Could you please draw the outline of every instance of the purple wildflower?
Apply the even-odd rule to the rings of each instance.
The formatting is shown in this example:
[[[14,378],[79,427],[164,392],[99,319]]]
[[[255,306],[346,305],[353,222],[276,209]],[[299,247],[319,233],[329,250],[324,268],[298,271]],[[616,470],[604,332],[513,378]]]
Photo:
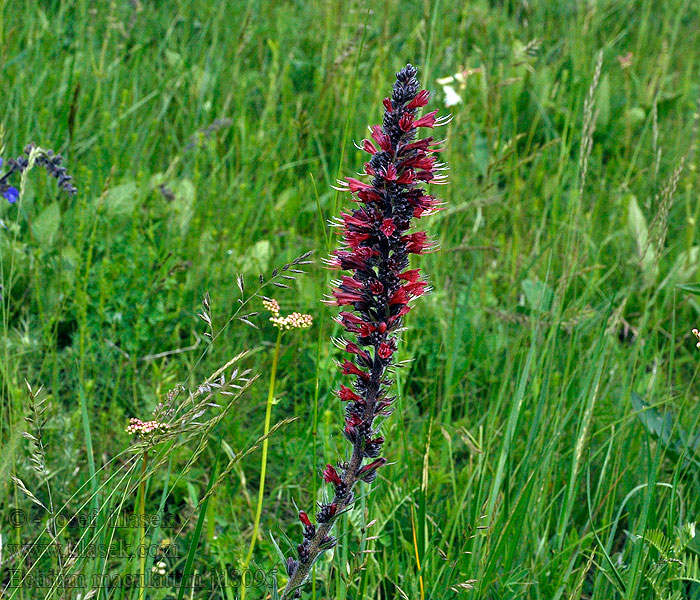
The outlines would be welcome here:
[[[415,140],[418,128],[430,128],[446,123],[449,119],[437,118],[437,110],[418,118],[417,111],[428,103],[430,93],[420,90],[415,68],[410,64],[396,74],[392,96],[384,100],[385,111],[382,124],[370,128],[372,140],[363,140],[360,147],[372,156],[364,166],[364,173],[372,177],[370,183],[347,177],[336,189],[350,192],[359,206],[350,212],[344,212],[334,225],[342,228],[344,243],[327,262],[328,267],[352,272],[335,281],[328,304],[351,307],[353,312],[342,311],[336,319],[356,341],[336,339],[335,343],[351,355],[339,364],[342,374],[353,377],[352,386],[341,385],[336,393],[345,404],[345,425],[343,433],[352,446],[351,458],[335,467],[326,465],[322,478],[333,487],[333,500],[320,506],[312,536],[306,513],[304,539],[298,546],[298,559],[288,571],[290,578],[282,596],[283,600],[301,596],[300,588],[308,576],[312,564],[321,553],[335,545],[336,539],[329,535],[336,517],[354,502],[353,488],[361,480],[370,484],[387,460],[379,456],[384,442],[377,419],[391,414],[394,397],[388,396],[392,381],[385,376],[392,365],[404,316],[410,311],[412,301],[430,290],[417,269],[409,269],[409,254],[421,254],[436,248],[425,232],[408,233],[414,219],[429,215],[440,209],[440,202],[421,187],[425,183],[445,183],[444,166],[435,159],[441,143],[432,137]]]
[[[4,182],[4,177],[0,179],[0,195],[7,200],[11,204],[15,203],[19,197],[19,193],[18,189]],[[0,157],[0,167],[1,169],[4,160]]]
[[[58,186],[69,194],[73,195],[78,192],[72,183],[72,177],[67,172],[66,168],[62,166],[63,157],[59,154],[55,154],[52,150],[47,150],[39,149],[35,159],[35,164],[45,169],[48,174],[57,180]],[[35,148],[34,144],[28,144],[24,150],[24,154],[16,159],[10,159],[7,161],[8,169],[6,173],[0,175],[0,195],[11,203],[15,203],[19,198],[19,192],[17,188],[9,184],[9,180],[12,175],[16,173],[21,173],[25,171],[29,165],[29,155]],[[0,159],[0,168],[4,162]]]

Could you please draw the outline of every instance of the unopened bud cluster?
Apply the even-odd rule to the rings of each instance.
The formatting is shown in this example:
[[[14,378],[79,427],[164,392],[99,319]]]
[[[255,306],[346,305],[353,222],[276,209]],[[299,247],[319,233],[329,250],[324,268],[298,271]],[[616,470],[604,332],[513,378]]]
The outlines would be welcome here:
[[[313,319],[312,315],[295,312],[285,316],[280,316],[280,308],[278,302],[273,299],[263,299],[263,305],[267,310],[271,312],[273,316],[269,319],[275,327],[285,330],[308,328],[313,324]]]
[[[163,433],[169,429],[169,424],[160,422],[153,420],[144,422],[137,418],[131,418],[129,422],[130,423],[126,428],[126,432],[130,435],[138,434],[145,437],[155,433]]]

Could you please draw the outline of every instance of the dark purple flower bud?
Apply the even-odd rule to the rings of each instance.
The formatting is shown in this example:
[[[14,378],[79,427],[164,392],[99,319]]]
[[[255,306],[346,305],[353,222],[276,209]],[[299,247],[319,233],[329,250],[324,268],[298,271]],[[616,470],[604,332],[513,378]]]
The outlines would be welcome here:
[[[358,476],[364,481],[368,483],[372,481],[376,478],[377,469],[382,466],[387,462],[385,458],[378,458],[371,463],[367,464],[358,471]]]
[[[287,576],[292,577],[298,565],[297,561],[292,557],[288,557],[286,562],[286,566]]]

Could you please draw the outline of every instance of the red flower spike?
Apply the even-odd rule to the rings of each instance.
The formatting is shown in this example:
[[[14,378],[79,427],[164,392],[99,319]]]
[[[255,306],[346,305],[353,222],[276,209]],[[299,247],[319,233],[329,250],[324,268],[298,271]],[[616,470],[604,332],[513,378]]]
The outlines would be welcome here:
[[[327,465],[323,472],[324,479],[335,486],[333,497],[323,503],[316,519],[317,526],[305,528],[303,542],[296,547],[298,555],[287,570],[289,581],[282,597],[291,597],[309,576],[311,567],[321,554],[332,546],[330,532],[335,516],[351,508],[357,486],[372,482],[386,459],[379,456],[384,442],[376,419],[389,416],[394,409],[394,398],[385,396],[391,383],[387,374],[397,354],[397,338],[392,335],[410,310],[414,300],[429,290],[418,269],[408,269],[407,255],[425,253],[435,247],[425,232],[406,233],[413,230],[412,219],[429,215],[439,210],[440,203],[428,193],[425,183],[440,184],[445,182],[444,167],[433,154],[445,148],[431,136],[416,140],[418,127],[432,128],[447,122],[436,117],[436,111],[418,117],[418,111],[429,101],[430,93],[420,89],[414,66],[408,65],[397,73],[390,98],[384,100],[385,112],[381,124],[370,127],[371,135],[359,145],[369,155],[363,171],[369,177],[347,178],[334,189],[350,192],[352,201],[359,203],[354,210],[341,213],[340,225],[343,242],[325,264],[350,272],[336,281],[330,297],[334,303],[351,306],[335,318],[353,338],[334,342],[352,355],[337,362],[343,374],[351,378],[353,384],[341,385],[335,393],[346,404],[343,437],[350,443],[352,456],[367,458],[368,465],[351,461],[342,469]]]

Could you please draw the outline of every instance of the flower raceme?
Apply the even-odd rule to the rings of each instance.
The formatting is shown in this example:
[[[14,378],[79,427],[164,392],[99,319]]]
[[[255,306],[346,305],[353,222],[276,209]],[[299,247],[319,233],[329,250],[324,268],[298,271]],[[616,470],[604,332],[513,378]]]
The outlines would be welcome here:
[[[68,174],[66,169],[62,164],[63,158],[60,154],[56,154],[51,150],[45,150],[37,147],[33,144],[28,144],[23,151],[25,155],[7,161],[8,168],[4,174],[0,172],[0,195],[11,204],[16,203],[19,198],[19,190],[8,182],[15,173],[21,174],[30,167],[30,160],[33,154],[34,164],[44,168],[49,175],[57,180],[59,187],[71,195],[77,194],[77,190],[72,183],[73,178]],[[0,157],[0,167],[4,166],[3,161]]]
[[[343,243],[326,261],[327,267],[351,272],[333,281],[331,294],[324,302],[349,309],[340,312],[336,320],[354,340],[334,339],[333,343],[350,355],[339,363],[342,374],[352,377],[351,385],[342,384],[336,393],[345,406],[345,422],[343,434],[352,447],[350,458],[336,466],[327,464],[322,473],[324,481],[333,489],[328,501],[319,505],[315,526],[305,511],[299,513],[304,539],[297,547],[297,558],[290,557],[286,564],[289,580],[281,598],[301,597],[300,588],[308,576],[312,564],[323,552],[337,543],[330,534],[335,518],[350,507],[354,499],[353,487],[360,481],[372,482],[387,459],[379,456],[384,442],[377,419],[391,415],[394,398],[389,393],[392,381],[385,376],[392,365],[404,316],[411,310],[413,301],[430,290],[419,269],[409,269],[409,255],[433,251],[436,246],[423,231],[410,232],[413,221],[440,211],[441,202],[422,187],[424,183],[446,184],[445,165],[435,159],[443,143],[431,137],[416,139],[419,128],[431,128],[447,123],[450,118],[441,118],[433,111],[419,117],[417,112],[429,102],[430,93],[419,89],[415,68],[410,64],[397,73],[391,97],[383,100],[385,111],[382,124],[369,127],[371,139],[364,139],[358,147],[371,156],[364,166],[364,174],[371,178],[369,183],[349,176],[334,189],[351,193],[358,207],[343,213],[332,224],[342,230]]]

